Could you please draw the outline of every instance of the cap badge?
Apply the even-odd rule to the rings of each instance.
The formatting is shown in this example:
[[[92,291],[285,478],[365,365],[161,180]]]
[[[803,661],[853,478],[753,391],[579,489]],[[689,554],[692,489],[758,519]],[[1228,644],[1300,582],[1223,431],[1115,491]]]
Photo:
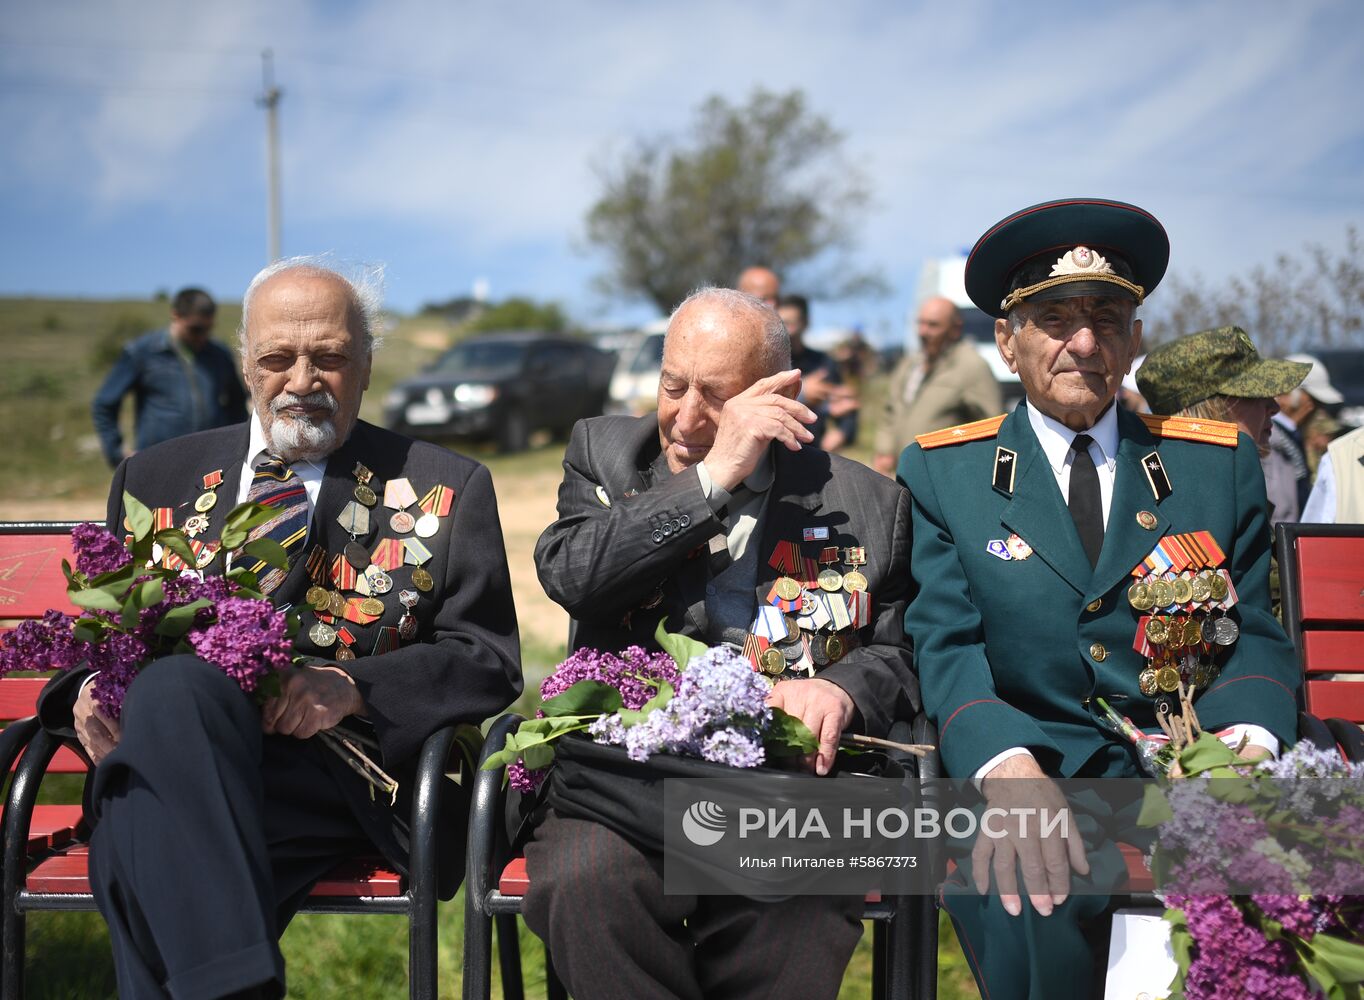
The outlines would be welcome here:
[[[1099,274],[1111,275],[1116,274],[1111,264],[1101,255],[1084,246],[1077,246],[1059,258],[1051,270],[1049,277],[1055,277],[1082,274]]]

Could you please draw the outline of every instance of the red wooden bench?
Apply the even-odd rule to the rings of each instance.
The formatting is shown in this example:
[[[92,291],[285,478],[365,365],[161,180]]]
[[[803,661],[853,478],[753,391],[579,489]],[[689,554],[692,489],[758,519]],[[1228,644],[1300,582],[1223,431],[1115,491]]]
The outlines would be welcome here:
[[[1276,527],[1276,548],[1279,566],[1283,620],[1304,669],[1304,714],[1300,719],[1301,735],[1324,747],[1338,746],[1349,760],[1364,760],[1364,735],[1359,727],[1364,721],[1364,525],[1281,524]]]
[[[0,761],[6,773],[13,772],[3,818],[3,895],[0,899],[0,934],[4,935],[0,969],[0,994],[9,999],[23,996],[25,915],[32,910],[96,910],[88,879],[88,850],[80,805],[35,805],[38,787],[45,773],[87,773],[86,759],[51,738],[33,719],[37,694],[47,680],[41,676],[0,678],[0,720],[9,723],[0,734]],[[409,984],[411,997],[434,998],[437,994],[435,821],[440,787],[452,749],[458,744],[466,773],[481,741],[472,727],[447,727],[428,738],[421,753],[411,826],[410,881],[393,872],[381,857],[358,857],[341,864],[315,886],[302,913],[404,914],[409,920]],[[50,607],[73,611],[66,598],[61,559],[72,560],[69,533],[75,522],[0,523],[0,627],[40,616]]]

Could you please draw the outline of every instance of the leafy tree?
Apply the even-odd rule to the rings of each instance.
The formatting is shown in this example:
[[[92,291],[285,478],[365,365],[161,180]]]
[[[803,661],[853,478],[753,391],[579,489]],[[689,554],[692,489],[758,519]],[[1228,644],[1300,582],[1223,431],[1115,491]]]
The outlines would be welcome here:
[[[586,217],[588,242],[606,251],[612,269],[600,279],[604,290],[648,298],[666,313],[700,284],[731,285],[744,265],[773,267],[794,288],[793,271],[800,267],[799,289],[810,296],[836,297],[884,290],[879,275],[856,272],[848,260],[857,219],[870,200],[864,175],[841,156],[843,136],[823,117],[809,110],[801,90],[779,95],[758,88],[744,105],[733,105],[716,95],[701,104],[689,136],[642,138],[614,164],[599,169],[603,192]]]
[[[529,330],[555,332],[564,332],[569,326],[567,318],[557,303],[537,303],[527,298],[513,297],[498,304],[489,306],[471,319],[468,328],[471,332],[485,332],[511,330]]]
[[[1145,323],[1151,344],[1226,324],[1244,327],[1263,354],[1279,355],[1307,347],[1357,346],[1364,323],[1364,243],[1355,225],[1347,226],[1345,245],[1339,253],[1317,244],[1308,245],[1301,255],[1278,254],[1271,266],[1257,265],[1245,275],[1232,276],[1220,284],[1205,283],[1198,275],[1171,275],[1159,289]]]

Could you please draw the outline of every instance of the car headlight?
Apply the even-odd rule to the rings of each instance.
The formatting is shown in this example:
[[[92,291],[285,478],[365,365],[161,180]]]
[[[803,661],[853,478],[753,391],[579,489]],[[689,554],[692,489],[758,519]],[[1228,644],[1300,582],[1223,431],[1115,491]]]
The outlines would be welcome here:
[[[471,408],[489,406],[497,397],[498,391],[495,386],[480,384],[458,384],[452,392],[452,399],[460,405]]]

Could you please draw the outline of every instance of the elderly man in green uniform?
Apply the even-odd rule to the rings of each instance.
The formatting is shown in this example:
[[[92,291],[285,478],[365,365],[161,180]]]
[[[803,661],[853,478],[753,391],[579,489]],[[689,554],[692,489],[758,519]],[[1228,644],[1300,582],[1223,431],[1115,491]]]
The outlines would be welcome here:
[[[1297,672],[1291,646],[1269,611],[1267,586],[1270,552],[1263,479],[1254,442],[1230,424],[1193,418],[1139,417],[1114,405],[1115,396],[1142,343],[1136,309],[1163,276],[1170,250],[1164,229],[1152,215],[1131,205],[1099,199],[1071,199],[1025,208],[996,224],[978,241],[968,261],[965,286],[974,303],[995,317],[998,350],[1027,393],[1013,414],[920,436],[901,456],[898,473],[913,495],[913,572],[921,587],[905,616],[913,639],[926,711],[938,726],[943,763],[949,776],[975,779],[989,804],[1007,806],[1027,777],[1059,799],[1050,778],[1140,777],[1133,746],[1104,719],[1100,697],[1149,733],[1181,684],[1195,691],[1201,724],[1251,755],[1272,753],[1295,736]],[[980,838],[942,895],[985,996],[1000,998],[1089,996],[1095,964],[1084,924],[1104,910],[1105,896],[1072,892],[1072,879],[1089,881],[1088,890],[1116,884],[1116,849],[1092,832],[1126,818],[1093,814],[1070,825],[1085,836]]]

